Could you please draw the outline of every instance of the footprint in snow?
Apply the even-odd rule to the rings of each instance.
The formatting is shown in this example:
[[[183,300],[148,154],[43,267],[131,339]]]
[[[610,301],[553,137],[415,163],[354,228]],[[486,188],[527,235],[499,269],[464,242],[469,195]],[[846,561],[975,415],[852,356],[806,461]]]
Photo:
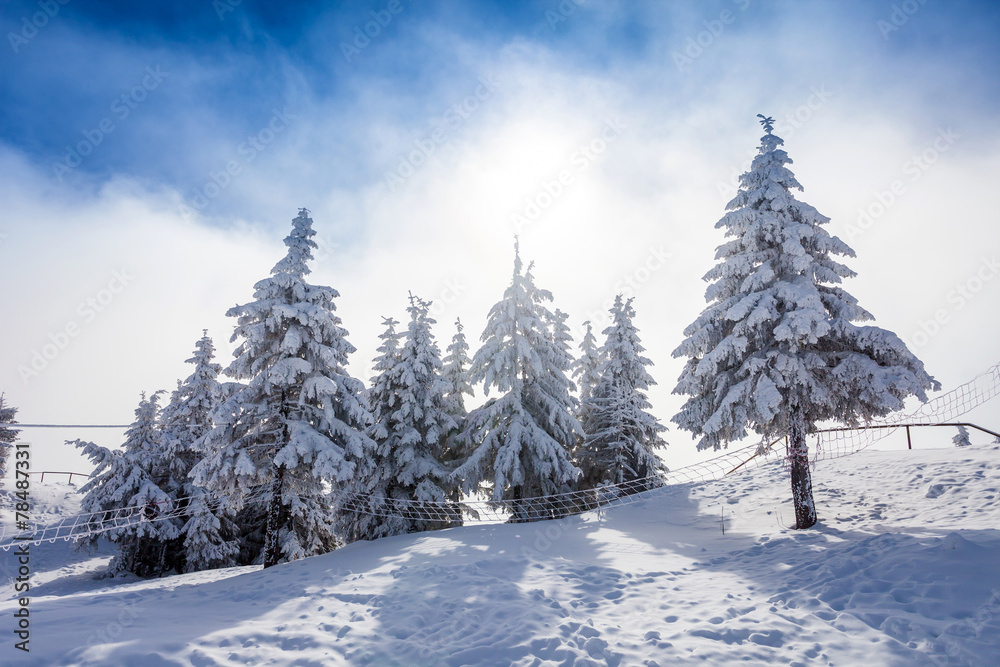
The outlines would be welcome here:
[[[932,499],[937,498],[943,494],[947,488],[945,484],[932,484],[924,497]]]

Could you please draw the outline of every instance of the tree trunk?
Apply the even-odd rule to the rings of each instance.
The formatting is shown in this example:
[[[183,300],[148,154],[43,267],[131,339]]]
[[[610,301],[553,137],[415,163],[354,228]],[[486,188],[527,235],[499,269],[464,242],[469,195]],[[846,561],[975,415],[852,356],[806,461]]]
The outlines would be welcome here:
[[[812,526],[816,523],[817,518],[813,496],[807,446],[805,438],[805,427],[801,409],[797,406],[793,406],[791,410],[789,429],[789,449],[788,453],[790,466],[792,494],[796,520],[796,529],[804,529]]]
[[[280,561],[281,555],[279,542],[280,516],[282,505],[281,499],[282,491],[282,467],[275,466],[270,498],[268,507],[264,554],[264,569],[274,565]]]
[[[283,466],[273,464],[273,459],[289,441],[289,434],[288,425],[289,419],[286,392],[282,387],[281,392],[279,413],[282,419],[281,440],[277,442],[272,458],[273,475],[271,493],[268,506],[264,548],[264,560],[263,565],[265,569],[277,564],[281,557],[279,538],[282,504]]]

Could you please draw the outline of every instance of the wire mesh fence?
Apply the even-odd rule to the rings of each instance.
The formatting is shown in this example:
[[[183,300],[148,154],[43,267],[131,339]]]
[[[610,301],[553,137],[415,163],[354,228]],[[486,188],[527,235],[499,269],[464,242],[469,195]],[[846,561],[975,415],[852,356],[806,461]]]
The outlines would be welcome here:
[[[784,453],[776,446],[783,438],[764,446],[754,444],[727,451],[708,460],[657,475],[618,484],[607,484],[594,488],[532,498],[487,500],[468,498],[459,501],[438,503],[351,493],[334,494],[328,498],[336,512],[353,512],[383,517],[393,516],[449,525],[480,523],[537,521],[558,518],[611,506],[635,503],[673,492],[686,485],[710,482],[735,472],[759,467],[784,459]],[[1000,363],[967,383],[920,406],[912,412],[893,415],[878,423],[867,424],[864,430],[829,429],[817,432],[811,458],[815,461],[842,457],[858,453],[904,425],[932,424],[959,417],[996,396],[1000,391]],[[50,525],[38,527],[28,535],[4,525],[0,531],[0,549],[6,550],[17,544],[50,542],[62,539],[78,540],[148,522],[186,518],[192,500],[203,499],[212,508],[220,502],[220,497],[212,494],[199,494],[156,506],[145,504],[66,517]],[[266,501],[270,494],[270,484],[243,491],[236,500],[243,506]]]

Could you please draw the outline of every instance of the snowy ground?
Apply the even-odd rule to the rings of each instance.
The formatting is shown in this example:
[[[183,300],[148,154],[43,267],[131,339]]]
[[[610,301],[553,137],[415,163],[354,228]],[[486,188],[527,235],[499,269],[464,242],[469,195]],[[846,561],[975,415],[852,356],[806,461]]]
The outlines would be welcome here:
[[[791,664],[1000,665],[1000,446],[983,445],[970,448],[866,453],[820,464],[814,475],[821,523],[809,532],[787,530],[792,516],[786,475],[777,464],[706,485],[685,487],[646,502],[555,522],[478,526],[355,544],[333,553],[269,569],[239,568],[151,580],[92,580],[109,555],[81,556],[62,543],[32,547],[31,654],[16,652],[12,633],[13,585],[6,586],[1,604],[0,664],[184,665],[249,664],[333,665],[660,665],[737,662]],[[76,504],[68,484],[35,485],[37,512],[72,512]],[[8,572],[12,555],[0,554]]]

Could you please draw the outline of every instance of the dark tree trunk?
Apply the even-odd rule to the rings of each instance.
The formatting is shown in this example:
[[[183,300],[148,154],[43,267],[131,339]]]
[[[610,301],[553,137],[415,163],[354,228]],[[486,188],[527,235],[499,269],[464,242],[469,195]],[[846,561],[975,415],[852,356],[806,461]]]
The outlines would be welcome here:
[[[271,494],[268,506],[264,553],[264,568],[275,565],[280,561],[281,555],[279,541],[280,517],[282,506],[282,468],[276,466],[272,483]]]
[[[791,408],[789,428],[789,449],[788,453],[791,473],[791,484],[797,529],[806,529],[816,524],[817,518],[813,496],[803,416],[799,407],[795,406]]]

